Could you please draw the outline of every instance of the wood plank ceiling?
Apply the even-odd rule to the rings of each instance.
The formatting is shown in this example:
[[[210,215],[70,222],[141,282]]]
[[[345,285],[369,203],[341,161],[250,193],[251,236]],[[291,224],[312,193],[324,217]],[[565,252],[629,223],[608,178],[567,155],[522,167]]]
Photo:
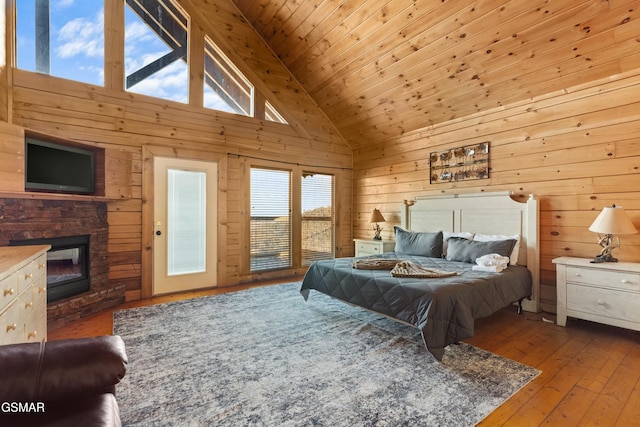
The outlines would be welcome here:
[[[569,1],[503,0],[233,0],[241,12],[354,148],[381,142],[421,128],[567,88],[588,81],[620,73],[620,59],[639,52],[637,16],[640,8],[638,0],[573,0]],[[206,7],[206,0],[195,0],[196,4]]]

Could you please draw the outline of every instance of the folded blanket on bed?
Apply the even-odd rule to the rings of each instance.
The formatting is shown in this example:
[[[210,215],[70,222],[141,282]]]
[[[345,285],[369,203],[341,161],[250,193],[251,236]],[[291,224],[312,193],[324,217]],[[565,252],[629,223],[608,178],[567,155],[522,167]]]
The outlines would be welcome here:
[[[399,261],[397,259],[375,258],[365,258],[363,259],[357,259],[352,262],[352,267],[357,269],[378,270],[392,270]]]
[[[383,270],[391,270],[391,275],[395,277],[437,278],[457,275],[457,272],[448,272],[435,269],[426,268],[416,263],[409,261],[400,261],[391,259],[377,258],[367,258],[363,259],[357,259],[352,263],[352,267],[358,269]]]
[[[476,271],[491,272],[500,272],[507,268],[509,262],[509,258],[498,254],[487,254],[476,259],[476,265],[472,266],[472,270]]]
[[[439,278],[453,276],[457,275],[457,272],[449,272],[433,269],[423,267],[418,264],[408,261],[402,261],[397,263],[395,267],[391,271],[391,275],[395,277],[403,277],[426,278]]]

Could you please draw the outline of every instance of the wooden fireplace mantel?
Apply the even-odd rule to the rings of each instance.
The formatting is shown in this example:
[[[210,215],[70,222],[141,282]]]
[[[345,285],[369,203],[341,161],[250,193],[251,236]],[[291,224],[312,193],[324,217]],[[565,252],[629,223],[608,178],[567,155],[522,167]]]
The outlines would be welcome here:
[[[106,202],[126,199],[125,195],[121,197],[113,197],[89,195],[59,193],[47,192],[20,192],[0,191],[0,198],[16,198],[23,199],[46,200],[58,200],[81,201],[91,201]]]

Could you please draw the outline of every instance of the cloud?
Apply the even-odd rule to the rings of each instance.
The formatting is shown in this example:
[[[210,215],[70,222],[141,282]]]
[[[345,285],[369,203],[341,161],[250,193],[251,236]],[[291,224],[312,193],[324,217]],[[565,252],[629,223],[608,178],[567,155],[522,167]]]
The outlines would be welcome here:
[[[91,82],[98,85],[104,85],[104,70],[102,66],[95,66],[88,64],[86,65],[77,66],[76,70],[84,75],[89,76],[95,76]]]
[[[205,108],[213,109],[227,112],[231,113],[235,113],[235,111],[211,89],[205,86],[203,104]]]
[[[57,39],[59,44],[56,50],[57,55],[63,58],[70,58],[78,56],[97,57],[102,57],[104,54],[104,11],[100,10],[93,19],[89,19],[82,17],[73,19],[67,22],[60,30],[57,35]]]
[[[134,46],[143,41],[152,40],[155,38],[152,32],[147,25],[141,22],[134,22],[126,26],[125,33],[125,40],[129,41],[130,44],[134,45]]]
[[[54,8],[57,9],[67,9],[74,5],[74,1],[76,0],[59,0],[54,4]]]
[[[162,69],[128,89],[132,92],[184,103],[188,103],[188,72],[186,64],[181,61],[177,61]]]

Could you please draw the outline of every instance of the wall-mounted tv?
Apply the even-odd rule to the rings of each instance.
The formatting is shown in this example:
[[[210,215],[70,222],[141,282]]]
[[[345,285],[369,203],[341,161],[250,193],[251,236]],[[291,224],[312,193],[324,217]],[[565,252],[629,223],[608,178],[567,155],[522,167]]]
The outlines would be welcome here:
[[[85,149],[42,140],[32,137],[25,137],[25,190],[31,191],[56,192],[82,194],[93,194],[95,190],[95,167],[94,152],[89,149]]]

